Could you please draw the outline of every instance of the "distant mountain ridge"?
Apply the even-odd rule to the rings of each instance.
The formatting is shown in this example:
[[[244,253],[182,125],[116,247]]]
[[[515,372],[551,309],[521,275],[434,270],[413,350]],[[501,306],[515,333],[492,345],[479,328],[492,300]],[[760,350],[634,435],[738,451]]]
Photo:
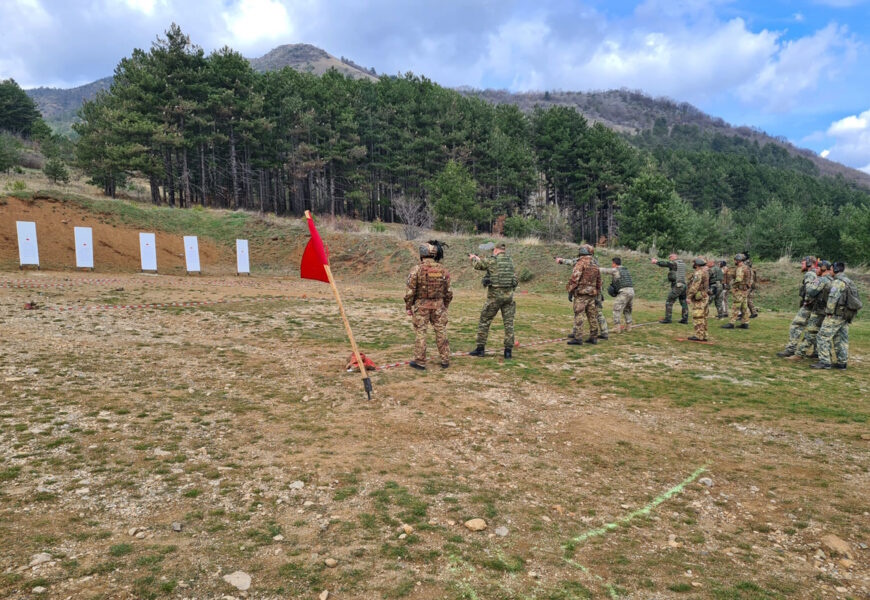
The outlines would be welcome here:
[[[849,181],[870,189],[870,175],[863,172],[823,158],[813,151],[795,147],[784,139],[771,136],[755,128],[731,126],[720,118],[713,117],[685,102],[680,103],[664,98],[654,98],[639,91],[619,90],[588,92],[541,92],[513,93],[503,90],[477,90],[465,87],[456,90],[462,94],[476,96],[488,102],[514,104],[527,111],[538,105],[544,107],[560,105],[574,107],[591,121],[601,123],[617,131],[635,133],[652,128],[657,118],[664,118],[669,125],[696,125],[702,130],[743,137],[761,144],[774,143],[787,149],[790,154],[804,157],[813,162],[822,175],[843,177]],[[279,46],[258,58],[248,60],[257,72],[275,71],[287,67],[320,75],[332,68],[343,74],[358,79],[377,80],[378,76],[373,68],[367,69],[344,57],[340,59],[313,45],[300,43]],[[60,133],[69,133],[77,111],[84,101],[92,99],[97,93],[110,87],[113,77],[108,77],[72,89],[43,88],[25,90],[34,100],[48,123]]]

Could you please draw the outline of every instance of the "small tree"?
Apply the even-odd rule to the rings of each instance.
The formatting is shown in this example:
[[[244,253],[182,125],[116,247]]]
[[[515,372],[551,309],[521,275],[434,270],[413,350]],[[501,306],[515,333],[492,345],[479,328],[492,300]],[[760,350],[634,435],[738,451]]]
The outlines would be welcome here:
[[[437,228],[455,233],[473,231],[478,223],[489,219],[489,211],[482,208],[476,203],[477,184],[467,168],[452,159],[438,175],[427,183],[427,187],[432,196]]]
[[[392,199],[392,206],[397,216],[403,225],[403,235],[406,240],[413,240],[417,238],[423,229],[431,228],[433,221],[433,216],[431,211],[427,205],[422,199],[410,198],[403,196],[399,196]]]
[[[56,158],[52,158],[47,161],[43,169],[44,173],[51,182],[55,184],[59,182],[65,184],[69,183],[70,177],[69,172],[62,160]]]
[[[0,133],[0,172],[5,172],[19,163],[21,158],[20,145],[17,139],[12,135],[5,133]]]

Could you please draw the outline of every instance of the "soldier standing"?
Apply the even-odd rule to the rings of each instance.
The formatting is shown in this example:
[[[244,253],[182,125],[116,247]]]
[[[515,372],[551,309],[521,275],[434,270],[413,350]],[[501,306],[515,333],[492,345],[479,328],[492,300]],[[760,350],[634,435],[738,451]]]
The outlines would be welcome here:
[[[473,265],[474,269],[485,271],[484,284],[487,288],[487,299],[480,315],[475,349],[468,354],[472,356],[483,357],[490,326],[497,313],[501,311],[504,327],[504,359],[511,359],[514,342],[514,321],[516,305],[513,295],[514,289],[519,285],[512,260],[506,252],[506,244],[502,242],[494,246],[492,256],[484,259],[474,254],[469,255]]]
[[[617,256],[612,259],[612,279],[609,290],[615,293],[613,305],[613,319],[618,333],[629,332],[633,323],[632,317],[633,301],[635,294],[631,277],[627,268],[622,265],[621,258]],[[624,317],[624,326],[622,321]]]
[[[706,266],[706,260],[698,256],[693,262],[693,273],[687,289],[687,296],[691,306],[691,313],[694,331],[694,335],[686,338],[691,341],[707,341],[708,337],[707,326],[707,319],[709,308],[709,276]]]
[[[599,330],[598,339],[603,340],[609,339],[609,332],[608,325],[604,316],[603,312],[604,296],[601,292],[596,299],[597,319]],[[589,244],[582,244],[592,257],[592,262],[599,270],[602,275],[608,274],[612,275],[615,270],[611,268],[601,267],[594,255],[594,247]],[[578,262],[579,258],[569,259],[557,257],[556,262],[560,264],[564,264],[572,266]],[[573,337],[573,328],[568,337]]]
[[[589,320],[590,336],[586,341],[592,344],[596,344],[599,333],[598,314],[596,303],[597,298],[601,292],[602,283],[601,274],[598,267],[593,263],[592,255],[587,245],[582,245],[578,251],[579,259],[573,269],[571,277],[566,287],[569,295],[573,297],[574,323],[573,338],[568,341],[568,345],[579,345],[583,344],[582,333],[584,318]]]
[[[443,257],[443,249],[446,245],[434,240],[419,246],[421,263],[414,267],[407,278],[405,299],[406,313],[411,316],[415,334],[415,344],[414,359],[409,363],[411,367],[422,370],[426,368],[426,336],[428,325],[432,324],[442,368],[448,368],[450,352],[446,329],[448,321],[448,308],[453,296],[450,283],[450,275],[440,261]]]
[[[729,318],[729,291],[730,291],[733,278],[733,273],[729,268],[726,261],[719,261],[719,266],[722,270],[723,274],[723,289],[721,297],[722,311],[723,318]]]
[[[801,260],[802,280],[799,289],[799,309],[792,321],[789,328],[789,337],[788,342],[783,350],[777,353],[777,356],[784,357],[789,357],[794,355],[801,337],[806,327],[811,314],[810,305],[807,298],[807,286],[813,282],[817,277],[816,269],[817,263],[816,257],[808,256]]]
[[[802,358],[813,358],[818,357],[817,350],[817,338],[826,316],[826,308],[833,278],[830,261],[822,260],[818,262],[817,277],[808,283],[806,289],[806,298],[810,314],[804,332],[803,340],[799,343],[792,360],[798,360]]]
[[[679,259],[676,254],[672,253],[667,261],[661,261],[656,258],[651,259],[652,264],[669,269],[668,278],[671,288],[666,301],[666,311],[665,318],[660,320],[661,323],[672,323],[672,310],[674,302],[679,300],[682,310],[680,323],[684,324],[688,324],[688,307],[686,299],[686,281],[685,277],[686,271],[685,263]]]
[[[751,276],[751,281],[748,293],[747,294],[747,307],[749,308],[750,318],[756,318],[758,315],[758,310],[754,303],[754,297],[757,289],[758,281],[758,277],[757,270],[755,270],[748,251],[746,251],[742,254],[746,257],[745,264],[748,268]]]
[[[709,275],[710,293],[708,303],[712,303],[716,309],[717,313],[717,319],[721,319],[726,314],[723,310],[722,302],[724,294],[724,273],[721,268],[716,262],[711,260],[707,264]]]
[[[721,327],[728,329],[734,329],[738,314],[741,321],[740,328],[745,329],[749,328],[748,321],[750,317],[750,312],[747,305],[747,298],[751,283],[751,273],[748,267],[744,263],[746,257],[742,254],[738,254],[734,256],[735,265],[731,293],[732,297],[731,316],[729,322]]]
[[[832,269],[834,278],[830,285],[825,311],[825,318],[817,337],[818,361],[810,366],[814,369],[828,369],[832,368],[847,369],[849,344],[848,333],[850,324],[860,306],[855,285],[849,278],[844,275],[845,267],[844,262],[834,262]],[[858,306],[852,306],[849,297],[852,293]],[[832,364],[832,357],[837,361]]]

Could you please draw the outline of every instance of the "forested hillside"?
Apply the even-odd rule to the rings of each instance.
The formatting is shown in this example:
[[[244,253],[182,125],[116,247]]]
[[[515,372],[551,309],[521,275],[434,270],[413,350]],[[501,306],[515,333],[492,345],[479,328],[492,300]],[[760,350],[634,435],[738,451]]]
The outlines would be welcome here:
[[[415,225],[433,223],[442,230],[487,232],[624,244],[632,247],[727,253],[747,249],[766,258],[815,252],[852,261],[870,261],[870,194],[852,181],[822,176],[814,163],[783,148],[657,117],[639,134],[619,133],[599,122],[591,123],[571,105],[536,106],[527,112],[512,103],[497,104],[441,87],[420,76],[351,79],[331,69],[321,76],[289,69],[258,73],[244,57],[228,48],[207,55],[174,26],[147,51],[138,50],[118,64],[110,90],[82,107],[76,161],[111,197],[134,176],[149,181],[151,202],[184,207],[199,205],[298,215],[304,210]]]

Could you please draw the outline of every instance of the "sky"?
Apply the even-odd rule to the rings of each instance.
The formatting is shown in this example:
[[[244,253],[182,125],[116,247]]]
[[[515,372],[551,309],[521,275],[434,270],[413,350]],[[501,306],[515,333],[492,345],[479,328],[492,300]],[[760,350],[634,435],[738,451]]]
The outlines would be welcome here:
[[[835,161],[870,172],[870,0],[572,0],[152,0],[0,0],[0,22],[5,23],[0,41],[0,79],[14,78],[22,87],[75,87],[112,74],[115,66],[135,48],[147,49],[174,22],[208,53],[226,45],[253,59],[284,43],[308,43],[385,75],[416,73],[447,87],[493,88],[514,91],[587,91],[626,88],[691,104],[734,125],[756,127]]]

